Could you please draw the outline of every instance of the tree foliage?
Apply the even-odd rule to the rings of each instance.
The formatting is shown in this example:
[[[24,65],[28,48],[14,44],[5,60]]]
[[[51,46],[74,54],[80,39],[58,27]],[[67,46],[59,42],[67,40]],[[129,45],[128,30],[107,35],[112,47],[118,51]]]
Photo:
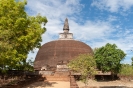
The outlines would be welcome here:
[[[98,69],[103,71],[104,72],[109,72],[109,71],[113,73],[118,73],[120,71],[121,65],[120,63],[124,58],[126,54],[120,49],[119,50],[115,44],[111,44],[107,43],[106,45],[100,48],[99,47],[95,53],[95,58],[97,65],[97,67]]]
[[[81,76],[83,79],[85,83],[87,78],[89,75],[90,77],[94,75],[95,73],[96,68],[96,64],[95,60],[93,56],[89,54],[82,54],[80,55],[68,63],[68,67],[75,72],[81,73]]]
[[[38,48],[40,45],[41,40],[42,41],[41,36],[46,30],[44,26],[42,29],[41,25],[43,21],[44,25],[48,22],[47,21],[46,17],[40,16],[41,15],[33,16],[28,16],[28,14],[24,11],[25,9],[25,5],[27,4],[26,0],[0,0],[0,69],[20,69],[21,65],[26,62],[27,55],[29,51],[33,50],[34,48]]]

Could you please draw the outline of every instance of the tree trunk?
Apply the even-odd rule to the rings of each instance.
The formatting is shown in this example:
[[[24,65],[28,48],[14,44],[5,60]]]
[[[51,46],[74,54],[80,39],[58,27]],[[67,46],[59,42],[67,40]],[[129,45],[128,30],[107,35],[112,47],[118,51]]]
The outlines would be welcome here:
[[[111,79],[114,80],[114,72],[111,71]]]

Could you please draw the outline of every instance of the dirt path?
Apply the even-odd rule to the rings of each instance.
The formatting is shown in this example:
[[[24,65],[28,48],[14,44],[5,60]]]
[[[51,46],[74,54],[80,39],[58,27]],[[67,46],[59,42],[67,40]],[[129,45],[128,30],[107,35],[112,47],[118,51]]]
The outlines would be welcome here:
[[[46,82],[40,81],[42,82],[36,82],[25,87],[22,88],[70,88],[70,82],[62,81],[52,81]]]
[[[94,80],[89,80],[88,83],[88,87],[101,88],[99,87],[104,88],[133,88],[133,81],[118,81],[120,80],[112,81],[98,81],[98,82]],[[62,81],[45,81],[47,82],[39,81],[41,82],[36,82],[25,87],[22,88],[70,88],[70,82]],[[83,82],[79,81],[77,83],[79,87],[79,88],[83,88],[85,85]]]
[[[88,83],[89,88],[91,86],[92,87],[93,86],[99,88],[97,87],[108,88],[133,88],[133,81],[118,81],[120,80],[112,81],[98,81],[100,82],[93,80],[89,80]],[[80,88],[84,86],[86,85],[82,82],[80,81],[79,81],[77,83]]]

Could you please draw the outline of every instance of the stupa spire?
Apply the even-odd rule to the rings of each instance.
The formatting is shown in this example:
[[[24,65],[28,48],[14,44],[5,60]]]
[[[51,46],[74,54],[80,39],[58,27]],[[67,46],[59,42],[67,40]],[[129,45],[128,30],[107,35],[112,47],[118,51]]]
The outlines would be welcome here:
[[[63,29],[64,33],[68,33],[69,32],[69,28],[68,19],[66,17]]]
[[[73,33],[69,33],[69,28],[68,19],[66,18],[65,20],[63,29],[64,33],[59,33],[59,39],[64,40],[69,40],[73,39]]]

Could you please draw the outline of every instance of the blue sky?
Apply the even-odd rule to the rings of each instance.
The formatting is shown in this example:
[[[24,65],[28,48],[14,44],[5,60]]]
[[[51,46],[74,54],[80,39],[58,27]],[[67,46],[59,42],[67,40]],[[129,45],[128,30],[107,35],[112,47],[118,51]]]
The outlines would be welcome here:
[[[107,43],[115,44],[127,54],[123,62],[124,63],[131,63],[131,57],[133,57],[133,47],[133,0],[27,0],[28,2],[26,6],[26,11],[29,15],[34,16],[38,14],[39,12],[42,16],[46,16],[48,20],[48,22],[45,27],[47,28],[47,30],[42,36],[43,42],[42,40],[41,44],[45,44],[47,42],[58,39],[58,34],[62,32],[63,31],[63,27],[64,21],[67,16],[69,23],[70,32],[74,34],[74,39],[77,40],[84,42],[90,46],[91,46],[93,50],[94,48],[103,46]],[[29,53],[28,58],[33,58],[34,61],[38,49],[34,49],[34,53]]]

